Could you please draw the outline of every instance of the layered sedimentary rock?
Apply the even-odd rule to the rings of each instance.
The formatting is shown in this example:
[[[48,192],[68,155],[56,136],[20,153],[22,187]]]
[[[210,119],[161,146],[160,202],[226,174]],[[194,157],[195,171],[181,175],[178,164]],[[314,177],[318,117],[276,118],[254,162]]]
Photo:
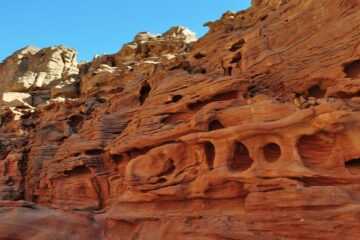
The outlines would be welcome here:
[[[0,238],[9,239],[275,239],[360,239],[360,62],[359,34],[360,2],[356,0],[265,0],[255,1],[250,9],[236,13],[228,12],[218,21],[206,24],[211,30],[196,42],[193,32],[182,27],[176,27],[161,35],[140,33],[116,54],[95,57],[92,62],[76,65],[75,52],[63,47],[43,49],[26,48],[6,59],[0,66],[1,91],[3,95],[0,135]],[[44,70],[37,63],[41,53],[53,52],[50,58],[62,60]],[[36,104],[33,99],[41,90],[50,96]],[[44,75],[47,80],[40,84],[29,75]],[[23,55],[29,59],[25,70],[21,70]],[[68,57],[60,58],[65,51]]]

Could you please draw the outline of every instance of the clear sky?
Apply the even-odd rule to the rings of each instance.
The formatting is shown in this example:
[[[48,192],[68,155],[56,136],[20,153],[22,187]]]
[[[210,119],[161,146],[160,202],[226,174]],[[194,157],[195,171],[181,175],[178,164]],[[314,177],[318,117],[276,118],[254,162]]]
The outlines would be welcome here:
[[[238,11],[249,7],[251,0],[3,0],[0,4],[0,18],[1,22],[0,37],[0,62],[15,51],[28,45],[33,45],[39,47],[45,47],[55,45],[63,45],[77,49],[79,53],[78,60],[91,60],[93,56],[97,54],[117,52],[123,44],[131,41],[137,32],[148,31],[154,33],[162,33],[173,26],[179,25],[187,27],[196,32],[198,37],[206,33],[208,29],[202,26],[205,22],[212,21],[220,18],[223,13],[229,10]]]

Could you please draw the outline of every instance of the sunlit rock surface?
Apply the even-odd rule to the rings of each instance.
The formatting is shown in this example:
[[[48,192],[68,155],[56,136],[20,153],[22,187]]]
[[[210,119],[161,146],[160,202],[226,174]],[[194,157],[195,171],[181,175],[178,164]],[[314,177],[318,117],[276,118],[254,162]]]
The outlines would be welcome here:
[[[207,23],[210,32],[197,41],[191,30],[177,26],[162,34],[140,33],[117,53],[97,56],[90,62],[76,64],[76,51],[63,47],[40,49],[28,47],[17,52],[0,64],[0,91],[2,95],[0,114],[0,239],[194,239],[271,239],[359,239],[360,227],[360,0],[263,0],[254,2],[250,9],[236,13],[226,12],[220,20]]]

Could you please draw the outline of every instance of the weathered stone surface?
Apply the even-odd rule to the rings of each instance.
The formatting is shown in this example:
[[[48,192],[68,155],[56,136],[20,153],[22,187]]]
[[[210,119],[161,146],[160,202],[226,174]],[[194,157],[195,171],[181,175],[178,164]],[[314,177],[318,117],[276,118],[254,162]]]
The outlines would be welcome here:
[[[250,9],[236,13],[226,12],[220,20],[208,24],[210,32],[196,42],[190,30],[176,27],[161,35],[140,33],[116,54],[98,56],[91,62],[78,64],[79,76],[67,76],[53,86],[27,90],[39,104],[31,110],[18,107],[2,108],[0,112],[0,200],[0,236],[6,239],[208,239],[360,239],[360,138],[359,31],[360,2],[356,0],[305,0],[256,0]],[[26,54],[35,55],[42,49],[26,49]],[[50,90],[52,100],[43,102]],[[11,56],[4,64],[10,64]]]
[[[81,71],[81,86],[80,91],[83,96],[93,95],[102,96],[122,91],[127,83],[134,79],[139,81],[144,80],[159,70],[178,61],[177,59],[182,57],[191,50],[192,43],[196,40],[195,33],[184,27],[174,27],[162,34],[153,34],[146,32],[137,34],[132,42],[124,45],[120,51],[113,55],[104,55],[95,57],[91,63],[85,64],[80,67]]]
[[[37,105],[47,100],[50,96],[50,89],[65,81],[69,81],[72,79],[77,79],[79,70],[77,65],[76,58],[77,54],[75,50],[61,46],[52,47],[41,49],[29,46],[16,52],[11,56],[4,60],[0,67],[0,93],[9,92],[16,92],[29,93],[39,100],[34,101],[33,105]],[[41,99],[44,93],[48,93],[45,99]],[[39,97],[39,90],[43,92]]]
[[[8,107],[24,107],[31,106],[32,102],[32,96],[28,93],[10,92],[4,92],[2,95],[2,104]]]

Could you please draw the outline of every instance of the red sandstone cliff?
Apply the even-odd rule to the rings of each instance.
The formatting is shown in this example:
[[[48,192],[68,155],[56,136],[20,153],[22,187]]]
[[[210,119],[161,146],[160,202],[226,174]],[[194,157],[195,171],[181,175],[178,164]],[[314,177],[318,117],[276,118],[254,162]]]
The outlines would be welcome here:
[[[360,239],[360,0],[256,0],[250,9],[236,13],[228,12],[218,21],[206,24],[211,30],[198,41],[190,30],[178,26],[161,35],[140,33],[116,54],[99,56],[89,63],[76,63],[76,51],[61,46],[42,49],[27,47],[15,53],[0,64],[0,91],[2,95],[0,118],[0,239],[207,239],[275,239]]]

